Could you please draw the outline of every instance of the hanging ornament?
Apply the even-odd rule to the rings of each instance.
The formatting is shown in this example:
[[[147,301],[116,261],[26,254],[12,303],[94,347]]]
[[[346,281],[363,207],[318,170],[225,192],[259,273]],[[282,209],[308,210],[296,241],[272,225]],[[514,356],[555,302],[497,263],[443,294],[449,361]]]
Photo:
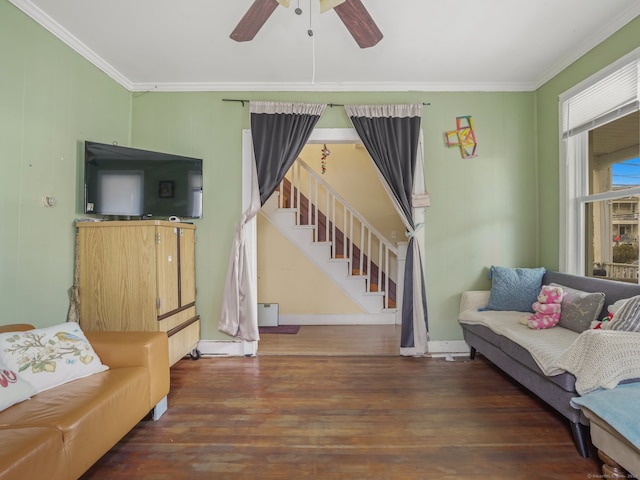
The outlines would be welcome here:
[[[326,169],[326,159],[330,154],[331,153],[329,149],[327,147],[325,143],[322,150],[321,151],[322,154],[321,159],[321,173],[325,175]]]

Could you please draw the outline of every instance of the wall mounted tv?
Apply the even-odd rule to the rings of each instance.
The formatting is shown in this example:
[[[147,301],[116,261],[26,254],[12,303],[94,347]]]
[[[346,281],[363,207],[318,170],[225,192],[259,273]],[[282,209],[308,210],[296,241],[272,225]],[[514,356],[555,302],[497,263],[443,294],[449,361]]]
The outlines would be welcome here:
[[[91,214],[136,217],[168,217],[173,216],[191,218],[202,218],[202,160],[183,156],[86,141],[85,146],[84,171],[84,213]]]

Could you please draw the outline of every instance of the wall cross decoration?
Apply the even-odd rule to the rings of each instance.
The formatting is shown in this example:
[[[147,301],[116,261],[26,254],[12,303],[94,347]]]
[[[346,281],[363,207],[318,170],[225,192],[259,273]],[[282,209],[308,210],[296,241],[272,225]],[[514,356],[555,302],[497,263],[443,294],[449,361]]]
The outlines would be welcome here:
[[[473,158],[477,156],[476,152],[477,144],[472,117],[470,115],[456,117],[456,123],[457,129],[445,133],[445,142],[448,147],[459,147],[460,149],[462,158]]]

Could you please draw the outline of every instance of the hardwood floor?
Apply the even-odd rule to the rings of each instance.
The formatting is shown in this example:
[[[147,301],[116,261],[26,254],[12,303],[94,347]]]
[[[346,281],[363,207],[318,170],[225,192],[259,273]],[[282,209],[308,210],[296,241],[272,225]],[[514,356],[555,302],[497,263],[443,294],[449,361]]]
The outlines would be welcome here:
[[[262,334],[259,344],[258,355],[352,355],[394,356],[399,354],[401,327],[394,325],[343,325],[341,326],[301,326],[298,334],[293,335],[285,334]]]
[[[81,478],[85,480],[116,479],[323,479],[541,479],[575,479],[602,478],[596,454],[587,460],[578,456],[566,421],[529,394],[480,356],[473,361],[457,357],[453,362],[432,358],[406,358],[397,356],[260,354],[254,358],[226,357],[180,360],[172,369],[168,412],[158,421],[144,420]]]

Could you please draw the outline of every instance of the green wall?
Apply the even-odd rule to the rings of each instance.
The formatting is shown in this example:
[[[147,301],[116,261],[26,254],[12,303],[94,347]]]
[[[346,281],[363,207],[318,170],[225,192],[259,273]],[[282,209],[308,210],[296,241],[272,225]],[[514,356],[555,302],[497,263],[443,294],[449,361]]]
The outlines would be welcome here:
[[[431,340],[462,339],[456,318],[461,290],[488,288],[487,267],[493,264],[555,268],[558,262],[558,166],[557,95],[640,44],[640,19],[633,22],[535,92],[505,93],[435,93],[349,92],[327,93],[281,92],[238,92],[130,93],[4,0],[0,0],[0,165],[0,213],[4,217],[0,231],[0,298],[4,323],[30,322],[42,327],[65,320],[73,274],[73,220],[80,216],[81,142],[87,139],[202,157],[204,161],[204,218],[197,221],[197,255],[198,309],[203,321],[202,339],[227,338],[216,329],[231,240],[241,211],[241,131],[249,126],[248,107],[221,101],[225,98],[340,103],[384,103],[431,102],[422,115],[425,138],[425,178],[433,202],[426,212],[424,264],[428,291]],[[457,150],[444,147],[443,132],[455,128],[455,116],[473,115],[478,139],[478,158],[462,160]],[[328,108],[318,128],[351,127],[342,107]],[[41,196],[54,195],[59,203],[51,208],[42,207]]]
[[[0,219],[0,301],[3,324],[23,322],[44,326],[65,321],[68,307],[68,292],[73,280],[74,219],[79,216],[79,142],[85,139],[128,143],[130,128],[131,94],[5,0],[0,0]],[[41,200],[44,194],[56,197],[57,205],[45,209]]]
[[[558,99],[559,95],[640,46],[640,17],[636,17],[633,21],[579,59],[537,90],[536,106],[537,112],[537,142],[540,184],[540,212],[541,218],[539,244],[541,265],[551,269],[557,269],[559,265],[559,187],[557,179],[559,174],[559,132]]]
[[[132,141],[136,147],[151,148],[204,158],[204,218],[197,221],[197,258],[198,310],[203,320],[202,337],[208,339],[227,338],[216,329],[231,242],[241,211],[241,131],[249,126],[248,106],[221,101],[228,98],[336,103],[392,103],[429,102],[422,113],[425,143],[425,175],[432,202],[426,213],[425,243],[426,253],[424,258],[432,340],[461,339],[461,334],[456,320],[460,291],[471,288],[489,288],[485,268],[492,264],[523,266],[536,266],[537,174],[534,147],[534,93],[382,93],[344,92],[334,93],[268,92],[239,93],[223,92],[173,93],[152,92],[134,95]],[[479,143],[478,158],[462,160],[458,149],[449,149],[444,144],[444,131],[455,129],[455,116],[473,115]],[[351,124],[341,106],[327,109],[317,128],[350,128]]]

